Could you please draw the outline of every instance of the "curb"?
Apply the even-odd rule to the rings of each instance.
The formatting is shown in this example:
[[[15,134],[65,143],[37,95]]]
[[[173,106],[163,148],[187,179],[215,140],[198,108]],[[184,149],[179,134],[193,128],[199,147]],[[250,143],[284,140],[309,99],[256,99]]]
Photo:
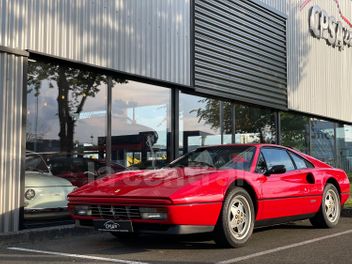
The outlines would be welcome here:
[[[341,212],[341,216],[344,217],[352,217],[352,208],[343,208]]]
[[[8,233],[4,234],[0,234],[0,246],[4,246],[11,245],[19,243],[32,242],[41,241],[49,239],[56,239],[75,236],[85,235],[97,233],[94,229],[79,228],[74,225],[66,225],[62,226],[59,226],[43,228],[37,228],[33,229],[23,230],[16,232]]]

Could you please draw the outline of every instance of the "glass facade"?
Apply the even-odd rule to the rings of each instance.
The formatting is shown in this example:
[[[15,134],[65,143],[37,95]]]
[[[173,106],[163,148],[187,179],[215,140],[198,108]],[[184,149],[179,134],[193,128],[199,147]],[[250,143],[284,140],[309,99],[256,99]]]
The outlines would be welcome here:
[[[225,102],[220,100],[197,96],[181,93],[180,96],[179,129],[180,127],[179,136],[179,147],[181,154],[191,151],[200,146],[225,144],[232,142],[232,135],[231,137],[232,126],[231,103]]]
[[[111,145],[112,161],[119,163],[126,167],[133,167],[138,169],[157,168],[164,166],[169,159],[168,156],[170,130],[171,110],[171,91],[165,88],[131,81],[124,81],[122,82],[115,82],[112,88],[112,117],[111,121],[112,127]]]
[[[106,136],[107,98],[107,80],[105,75],[66,66],[43,62],[30,62],[28,70],[27,102],[26,142],[24,216],[27,221],[48,219],[49,220],[67,217],[66,209],[67,205],[66,195],[74,189],[107,174],[121,170],[123,166],[106,166],[106,145],[99,145],[99,138]]]
[[[48,222],[68,219],[67,206],[67,194],[76,188],[109,174],[130,169],[155,169],[163,166],[170,161],[171,89],[118,78],[110,75],[104,75],[91,71],[48,62],[36,61],[31,61],[29,65],[27,89],[27,103],[25,180],[24,211],[25,225],[30,226],[35,222]]]
[[[295,148],[313,156],[331,165],[352,172],[352,126],[319,119],[292,112],[278,112],[270,109],[176,91],[168,88],[120,78],[111,74],[101,74],[96,72],[63,65],[37,61],[29,63],[27,94],[26,150],[25,195],[25,220],[44,222],[59,218],[64,220],[68,193],[74,189],[105,175],[129,169],[156,169],[162,167],[178,156],[202,146],[236,143],[277,143]],[[41,214],[39,208],[53,209],[54,215]],[[173,131],[172,127],[179,127],[178,131]],[[174,148],[179,149],[179,153],[174,153]]]
[[[181,93],[180,98],[180,112],[179,116],[180,124],[180,138],[179,142],[181,151],[188,152],[199,146],[223,144],[239,143],[243,144],[248,143],[276,143],[277,133],[275,118],[275,112],[269,109],[256,107],[209,98],[185,94]]]
[[[303,115],[292,113],[284,112],[280,112],[280,118],[281,124],[280,143],[285,146],[293,147],[305,153],[309,153],[310,149],[310,121],[308,117]]]
[[[287,146],[295,148],[304,153],[308,154],[325,162],[334,167],[343,169],[348,173],[352,173],[352,126],[326,120],[319,119],[300,114],[294,113],[282,112],[280,114],[281,126],[280,136],[281,144]]]
[[[337,166],[336,160],[337,162],[336,151],[336,145],[335,126],[336,124],[328,121],[312,118],[310,120],[310,154],[315,157],[327,163],[332,166]]]
[[[337,163],[337,167],[344,169],[345,171],[351,175],[352,175],[352,126],[350,125],[345,125],[339,124],[336,128],[336,143]]]
[[[272,143],[276,143],[276,135],[275,112],[269,109],[261,108],[239,104],[235,104],[235,143]]]

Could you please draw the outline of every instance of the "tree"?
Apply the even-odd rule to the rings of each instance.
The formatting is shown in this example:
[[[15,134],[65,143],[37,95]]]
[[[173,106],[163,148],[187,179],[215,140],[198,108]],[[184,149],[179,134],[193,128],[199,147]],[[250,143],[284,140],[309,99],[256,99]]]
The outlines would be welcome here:
[[[284,112],[280,113],[281,123],[281,144],[287,146],[293,147],[298,149],[303,152],[308,153],[309,151],[308,146],[309,148],[309,117],[301,115]]]
[[[58,91],[57,96],[58,113],[60,128],[58,135],[60,139],[60,148],[62,152],[70,153],[74,148],[74,137],[75,125],[83,109],[88,97],[95,97],[100,90],[101,84],[108,82],[106,76],[92,72],[83,70],[76,68],[67,67],[56,64],[40,62],[36,62],[34,63],[29,63],[28,78],[28,93],[34,93],[34,96],[38,97],[40,95],[41,83],[44,79],[49,81],[49,88],[54,89],[57,87]],[[115,79],[114,82],[124,83],[127,81],[123,80]]]
[[[198,101],[201,105],[205,104],[205,107],[203,107],[190,111],[190,113],[196,113],[198,118],[198,122],[204,121],[205,125],[210,125],[211,129],[217,130],[216,129],[221,129],[220,108],[223,107],[224,111],[223,125],[224,133],[231,133],[232,129],[232,117],[233,113],[232,108],[232,104],[228,102],[223,102],[222,104],[220,100],[205,98]]]
[[[250,133],[254,133],[259,134],[260,142],[271,142],[275,137],[275,119],[272,111],[239,104],[235,104],[235,109],[233,109],[233,104],[229,102],[221,102],[220,100],[208,98],[205,98],[198,101],[205,106],[191,111],[196,113],[198,118],[198,122],[202,121],[206,124],[211,126],[212,129],[217,129],[221,128],[221,120],[223,120],[224,134],[231,134],[233,129],[233,119],[235,116],[235,133],[243,134]],[[221,107],[223,107],[223,119],[220,118]]]

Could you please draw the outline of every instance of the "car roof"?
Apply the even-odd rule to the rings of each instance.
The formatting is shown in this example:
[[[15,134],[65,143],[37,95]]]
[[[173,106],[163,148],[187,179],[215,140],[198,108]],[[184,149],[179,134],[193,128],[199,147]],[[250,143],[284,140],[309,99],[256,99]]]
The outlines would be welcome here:
[[[243,143],[245,144],[240,143],[236,143],[234,144],[223,144],[207,146],[197,147],[200,148],[208,148],[215,147],[234,146],[244,146],[261,147],[265,146],[272,147],[276,147],[289,148],[281,145],[275,144],[253,143]]]

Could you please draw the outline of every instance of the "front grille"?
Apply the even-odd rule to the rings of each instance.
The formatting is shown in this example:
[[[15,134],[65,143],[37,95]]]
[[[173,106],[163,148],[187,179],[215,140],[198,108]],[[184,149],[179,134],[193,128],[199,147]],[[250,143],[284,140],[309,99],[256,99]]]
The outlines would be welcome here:
[[[121,206],[99,205],[89,205],[89,209],[91,210],[92,216],[98,217],[106,219],[119,219],[123,220],[134,219],[141,219],[141,216],[139,211],[139,207],[125,206]]]

